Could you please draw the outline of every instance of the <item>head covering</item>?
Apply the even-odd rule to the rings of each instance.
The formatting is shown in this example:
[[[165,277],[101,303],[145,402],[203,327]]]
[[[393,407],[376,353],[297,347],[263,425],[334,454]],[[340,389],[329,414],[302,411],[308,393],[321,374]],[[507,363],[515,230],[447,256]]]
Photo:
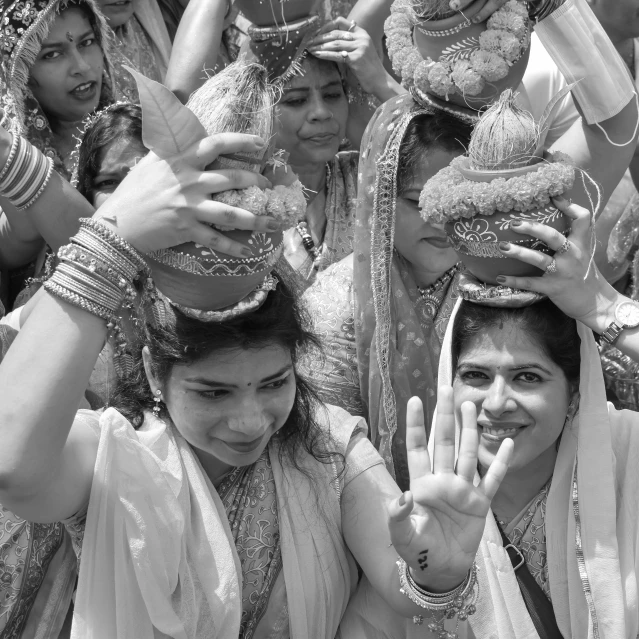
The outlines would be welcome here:
[[[577,321],[577,327],[581,343],[581,357],[579,410],[572,422],[566,425],[560,444],[546,509],[546,538],[551,596],[558,624],[564,637],[580,638],[584,637],[635,637],[638,629],[637,606],[626,605],[619,557],[615,484],[616,472],[611,433],[614,422],[637,416],[633,414],[609,414],[598,351],[591,330]],[[489,513],[485,530],[477,556],[480,594],[476,613],[469,620],[477,639],[497,636],[508,639],[536,636],[517,583],[493,516]],[[438,377],[443,384],[452,384],[454,373],[452,365],[452,341],[455,318],[463,300],[459,299],[451,316],[442,347]],[[436,425],[434,418],[428,447],[433,455]],[[458,444],[461,425],[457,424],[456,440]],[[635,581],[634,575],[627,575],[628,584]]]
[[[295,21],[279,25],[275,24],[263,27],[251,26],[248,31],[250,38],[246,45],[249,51],[248,60],[254,60],[264,66],[268,72],[269,81],[280,86],[285,84],[293,77],[301,73],[301,65],[307,54],[306,46],[320,27],[320,18],[316,15],[310,15]]]
[[[419,106],[409,93],[388,101],[380,107],[367,129],[362,144],[354,245],[355,334],[361,398],[367,404],[371,438],[401,487],[407,487],[408,477],[405,448],[405,410],[408,399],[415,394],[422,399],[427,415],[432,415],[435,406],[436,374],[441,341],[456,293],[453,281],[433,321],[422,302],[416,284],[405,262],[394,249],[395,213],[397,194],[397,175],[400,147],[409,124],[417,115],[437,113],[435,109]]]
[[[2,10],[2,20],[0,36],[2,59],[0,66],[0,105],[5,111],[5,120],[9,119],[11,131],[23,136],[46,155],[54,160],[55,169],[66,177],[70,176],[63,159],[52,145],[52,132],[46,116],[27,85],[31,69],[57,15],[69,6],[80,5],[88,9],[92,26],[104,56],[104,72],[99,106],[103,107],[112,100],[112,83],[110,59],[112,44],[112,33],[95,0],[37,0],[26,2],[19,0],[8,2],[3,0],[0,6]]]

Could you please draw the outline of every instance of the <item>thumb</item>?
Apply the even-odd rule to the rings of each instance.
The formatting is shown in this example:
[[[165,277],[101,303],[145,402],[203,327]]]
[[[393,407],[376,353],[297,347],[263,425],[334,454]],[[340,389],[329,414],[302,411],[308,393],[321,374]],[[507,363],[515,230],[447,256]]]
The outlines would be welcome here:
[[[397,499],[392,501],[388,507],[388,525],[392,543],[396,548],[408,545],[413,535],[413,524],[410,518],[413,508],[413,497],[411,491],[406,491]]]

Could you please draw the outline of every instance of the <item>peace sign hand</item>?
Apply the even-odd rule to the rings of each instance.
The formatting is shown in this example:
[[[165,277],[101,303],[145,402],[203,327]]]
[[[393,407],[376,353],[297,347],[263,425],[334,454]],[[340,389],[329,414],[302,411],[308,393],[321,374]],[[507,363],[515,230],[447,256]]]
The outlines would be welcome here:
[[[422,403],[416,396],[408,402],[406,443],[411,489],[389,507],[389,528],[392,542],[396,550],[409,566],[416,581],[429,591],[451,591],[463,581],[472,565],[482,537],[491,501],[506,474],[513,450],[513,442],[509,438],[503,441],[493,462],[477,487],[473,483],[477,468],[478,437],[476,409],[472,401],[462,404],[462,432],[457,467],[455,471],[455,420],[452,387],[440,387],[438,395],[434,458],[432,466],[428,451]]]

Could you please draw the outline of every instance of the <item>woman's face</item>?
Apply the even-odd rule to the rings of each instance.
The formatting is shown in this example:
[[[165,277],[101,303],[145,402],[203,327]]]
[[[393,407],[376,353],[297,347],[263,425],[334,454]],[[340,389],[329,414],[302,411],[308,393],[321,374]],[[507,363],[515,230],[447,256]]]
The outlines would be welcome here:
[[[553,464],[556,453],[556,443],[563,429],[571,398],[570,386],[561,368],[544,353],[539,343],[512,323],[488,329],[467,342],[460,355],[454,381],[454,401],[458,421],[462,402],[472,401],[477,408],[479,439],[479,465],[485,469],[490,465],[503,440],[510,437],[514,443],[514,452],[509,472],[526,468],[537,459],[543,467],[543,459],[548,458]]]
[[[244,466],[254,463],[260,456],[271,438],[285,423],[293,407],[296,393],[296,383],[291,355],[285,348],[274,344],[258,349],[245,350],[237,348],[216,352],[188,366],[175,366],[163,390],[163,397],[174,425],[184,438],[196,449],[205,469],[215,469],[210,475],[226,472],[227,467]]]
[[[289,161],[293,166],[328,162],[335,156],[344,137],[348,115],[348,104],[336,64],[323,62],[308,56],[303,63],[304,75],[296,76],[286,85],[276,109],[277,120],[276,147],[284,149],[290,154]]]
[[[30,72],[29,86],[34,96],[50,121],[76,122],[81,120],[96,108],[99,102],[102,85],[103,63],[103,54],[93,29],[85,13],[77,7],[70,7],[62,12],[55,20]]]
[[[111,28],[115,29],[125,24],[133,15],[136,3],[135,0],[98,0],[98,3]]]
[[[423,220],[420,214],[419,199],[424,184],[440,170],[446,167],[459,153],[437,149],[423,156],[420,166],[416,168],[414,177],[401,197],[397,198],[396,210],[395,247],[401,256],[420,272],[437,277],[453,266],[459,258],[452,248],[443,229],[437,228]]]
[[[97,209],[109,198],[128,173],[148,152],[141,141],[120,137],[102,149],[100,153],[99,170],[92,183],[92,204]]]

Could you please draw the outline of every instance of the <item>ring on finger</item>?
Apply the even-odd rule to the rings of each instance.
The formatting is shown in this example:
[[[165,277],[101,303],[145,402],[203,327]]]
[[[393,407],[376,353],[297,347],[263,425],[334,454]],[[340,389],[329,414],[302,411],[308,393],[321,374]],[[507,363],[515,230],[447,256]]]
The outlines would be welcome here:
[[[553,258],[546,268],[544,274],[545,275],[551,275],[556,273],[557,271],[557,267],[556,260]]]
[[[348,33],[349,32],[353,31],[356,28],[357,24],[355,20],[352,20],[350,25],[348,29]]]
[[[556,251],[556,255],[563,255],[563,254],[568,252],[570,248],[570,241],[566,238],[561,247]]]
[[[344,62],[345,62],[348,60],[349,56],[348,52],[346,51],[342,51],[341,54],[342,57]]]

